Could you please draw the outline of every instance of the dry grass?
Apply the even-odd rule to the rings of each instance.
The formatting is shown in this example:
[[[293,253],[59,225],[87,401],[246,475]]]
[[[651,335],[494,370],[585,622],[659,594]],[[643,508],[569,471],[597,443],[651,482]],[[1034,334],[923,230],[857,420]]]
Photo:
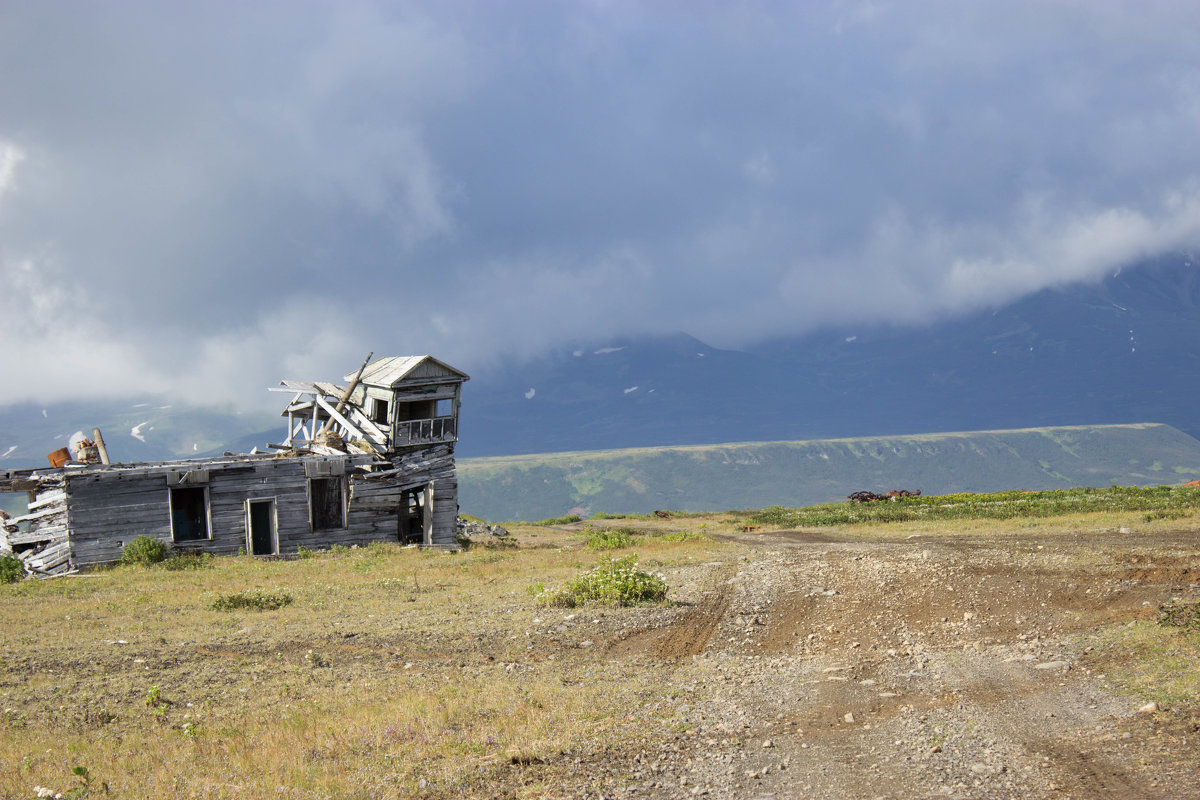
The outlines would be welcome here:
[[[1153,622],[1136,622],[1109,630],[1103,637],[1112,654],[1123,666],[1109,676],[1124,689],[1148,701],[1154,701],[1164,708],[1179,705],[1200,706],[1200,632],[1163,626]]]
[[[0,797],[28,798],[36,784],[65,791],[78,783],[70,769],[80,765],[122,797],[519,797],[555,795],[556,788],[537,784],[539,772],[514,767],[565,753],[595,754],[615,743],[649,742],[661,735],[679,701],[672,700],[671,665],[607,656],[600,643],[617,641],[619,632],[671,618],[676,608],[539,609],[527,593],[529,584],[560,585],[599,560],[580,524],[562,528],[517,528],[520,550],[476,548],[454,555],[380,546],[292,561],[218,557],[211,568],[181,571],[127,566],[70,579],[0,585]],[[1105,534],[1127,526],[1135,534],[1196,528],[1196,519],[1144,521],[1137,513],[1105,513],[1029,521],[928,521],[823,530],[832,537],[891,540],[966,537],[991,547],[1022,550],[1088,570],[1138,564],[1139,553],[1106,541]],[[1117,678],[1130,692],[1167,704],[1199,701],[1200,636],[1141,622],[1108,630],[1106,644],[1129,665]],[[705,536],[682,541],[650,534],[616,554],[637,553],[642,567],[664,573],[669,587],[703,571],[703,563],[741,561],[746,546]],[[740,523],[737,515],[613,521],[614,526],[720,535]],[[287,593],[294,602],[276,610],[216,611],[215,598],[253,590]]]
[[[578,550],[573,535],[540,531],[528,548],[516,551],[477,550],[451,555],[384,546],[290,562],[237,558],[217,559],[212,569],[181,572],[127,566],[78,578],[25,583],[0,589],[0,706],[0,797],[28,797],[36,784],[64,791],[77,783],[70,768],[86,766],[96,786],[103,780],[120,797],[363,797],[488,795],[513,760],[539,759],[619,736],[635,737],[651,725],[661,686],[650,673],[603,659],[599,653],[527,635],[548,612],[535,607],[525,590],[535,580],[561,581],[595,562],[595,554]],[[254,589],[286,592],[295,602],[270,611],[214,611],[214,598]],[[663,568],[684,567],[719,546],[711,542],[656,542],[641,551]],[[618,611],[604,610],[608,622],[619,625]]]

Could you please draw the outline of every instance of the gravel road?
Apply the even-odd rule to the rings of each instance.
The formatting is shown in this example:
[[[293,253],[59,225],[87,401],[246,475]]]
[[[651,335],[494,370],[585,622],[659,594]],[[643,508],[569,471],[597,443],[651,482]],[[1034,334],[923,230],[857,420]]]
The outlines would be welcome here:
[[[638,628],[619,631],[604,645],[604,657],[631,661],[660,672],[679,698],[671,728],[542,768],[544,779],[557,774],[567,795],[596,797],[881,798],[1163,798],[1200,797],[1200,708],[1142,708],[1146,701],[1118,691],[1107,674],[1120,667],[1104,633],[1114,626],[1155,617],[1162,601],[1200,601],[1196,533],[1182,532],[1149,537],[1121,530],[1032,538],[911,535],[894,541],[859,540],[799,531],[737,534],[737,556],[688,568],[672,578],[681,606],[642,613]]]

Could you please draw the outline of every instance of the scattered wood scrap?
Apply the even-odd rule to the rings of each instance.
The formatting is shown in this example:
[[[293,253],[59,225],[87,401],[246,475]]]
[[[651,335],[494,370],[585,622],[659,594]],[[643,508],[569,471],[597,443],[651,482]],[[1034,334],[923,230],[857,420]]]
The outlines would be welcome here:
[[[16,517],[0,512],[0,554],[12,555],[21,561],[27,574],[41,576],[64,574],[69,570],[70,546],[68,539],[66,519],[67,515],[66,494],[62,478],[56,476],[41,480],[31,480],[28,485],[22,484],[22,489],[30,491],[34,498],[28,505],[28,513]]]

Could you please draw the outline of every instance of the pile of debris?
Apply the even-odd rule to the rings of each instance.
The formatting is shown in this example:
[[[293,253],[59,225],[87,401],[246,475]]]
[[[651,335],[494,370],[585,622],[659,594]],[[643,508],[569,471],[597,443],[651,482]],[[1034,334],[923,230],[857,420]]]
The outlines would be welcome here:
[[[489,536],[500,538],[507,537],[510,535],[506,529],[499,525],[490,525],[483,522],[479,522],[467,520],[459,516],[456,521],[458,536],[467,538]]]
[[[864,490],[855,492],[848,496],[848,501],[862,503],[880,501],[889,501],[894,502],[902,498],[909,497],[917,497],[921,496],[921,490],[909,491],[911,490],[899,490],[893,489],[884,494],[880,494]]]
[[[61,478],[33,482],[21,488],[35,493],[36,499],[28,504],[28,514],[14,517],[0,510],[0,554],[13,556],[21,560],[27,574],[34,576],[45,576],[66,573],[69,569],[70,546],[67,535],[66,491]]]

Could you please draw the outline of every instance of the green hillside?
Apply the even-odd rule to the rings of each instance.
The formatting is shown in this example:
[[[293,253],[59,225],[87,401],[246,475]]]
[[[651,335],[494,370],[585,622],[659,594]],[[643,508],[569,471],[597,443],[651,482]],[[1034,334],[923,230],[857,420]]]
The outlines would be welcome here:
[[[460,502],[464,511],[491,519],[537,519],[564,514],[577,506],[588,512],[646,512],[656,509],[718,510],[776,505],[799,506],[841,500],[854,490],[919,489],[926,494],[1013,489],[1048,489],[1089,486],[1174,484],[1200,477],[1200,441],[1162,423],[1082,426],[807,441],[769,442],[577,452],[469,459],[459,461]]]

